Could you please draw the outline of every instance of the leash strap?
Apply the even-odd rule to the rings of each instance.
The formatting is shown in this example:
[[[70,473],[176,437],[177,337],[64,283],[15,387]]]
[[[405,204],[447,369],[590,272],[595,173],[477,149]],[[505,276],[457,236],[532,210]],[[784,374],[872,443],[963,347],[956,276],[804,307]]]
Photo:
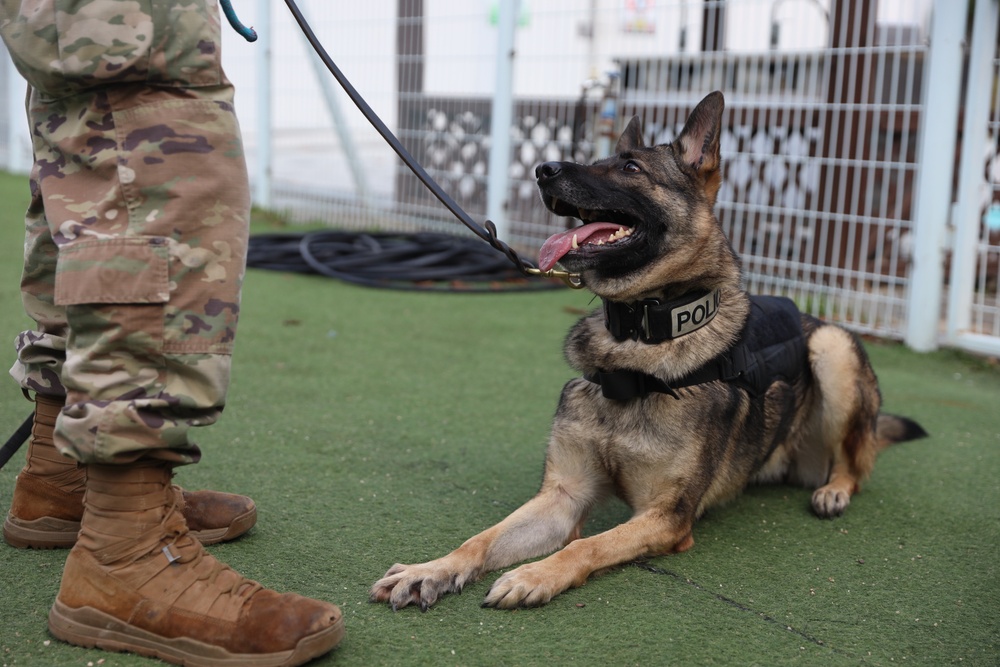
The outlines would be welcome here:
[[[290,11],[311,45],[324,64],[365,117],[428,190],[463,224],[478,237],[502,253],[525,275],[537,275],[537,269],[529,262],[520,258],[515,251],[498,238],[495,224],[487,219],[485,229],[476,223],[439,185],[410,154],[358,92],[334,62],[312,30],[294,0],[285,0]]]
[[[496,227],[492,221],[487,220],[484,228],[476,223],[430,176],[410,154],[367,103],[337,66],[318,39],[294,0],[286,0],[286,4],[312,47],[323,63],[369,122],[424,185],[456,218],[479,238],[504,255],[523,275],[558,278],[569,287],[579,289],[584,286],[580,275],[553,269],[542,271],[529,262],[520,258],[514,250],[498,238]],[[240,22],[230,0],[220,0],[223,11],[233,29],[250,42],[257,40],[257,33]]]
[[[17,429],[0,449],[0,470],[5,465],[27,439],[32,430],[34,413],[32,412]]]

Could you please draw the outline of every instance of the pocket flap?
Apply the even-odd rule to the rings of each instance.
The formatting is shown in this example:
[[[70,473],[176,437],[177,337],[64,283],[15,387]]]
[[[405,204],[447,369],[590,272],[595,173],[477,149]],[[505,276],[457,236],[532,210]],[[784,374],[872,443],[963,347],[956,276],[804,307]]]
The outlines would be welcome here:
[[[57,265],[56,283],[54,297],[56,305],[65,306],[85,304],[112,303],[116,304],[165,303],[169,300],[169,285],[167,240],[161,237],[129,237],[131,238],[90,239],[73,243],[60,249]]]

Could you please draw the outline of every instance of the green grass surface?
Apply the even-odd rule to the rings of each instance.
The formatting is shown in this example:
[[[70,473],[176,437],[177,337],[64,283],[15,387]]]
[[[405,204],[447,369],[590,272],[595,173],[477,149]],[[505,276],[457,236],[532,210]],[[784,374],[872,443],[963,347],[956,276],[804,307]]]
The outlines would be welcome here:
[[[210,487],[253,495],[259,507],[259,524],[243,540],[210,548],[213,554],[269,586],[330,600],[344,609],[348,636],[322,665],[892,665],[1000,665],[1000,485],[1000,374],[995,368],[951,351],[920,356],[894,344],[869,344],[888,410],[914,416],[933,436],[884,452],[869,483],[840,520],[820,521],[809,514],[809,490],[782,486],[757,488],[710,514],[695,527],[695,547],[687,553],[615,569],[535,610],[499,611],[478,606],[497,572],[423,613],[411,608],[396,613],[367,601],[368,588],[391,564],[436,558],[500,519],[536,492],[545,440],[561,386],[572,375],[561,355],[561,338],[590,297],[581,292],[487,295],[420,294],[367,290],[320,278],[251,271],[247,277],[229,406],[219,424],[196,434],[205,454],[202,463],[180,470],[177,481],[190,488]],[[0,665],[159,665],[135,656],[79,649],[49,638],[45,618],[57,590],[65,552],[18,551],[0,544]],[[6,366],[13,360],[12,339],[25,325],[17,289],[26,187],[24,180],[0,175],[0,336]],[[15,383],[0,381],[0,431],[5,439],[30,411]],[[595,512],[586,532],[604,530],[628,517],[627,507],[614,503]],[[0,472],[0,507],[7,508],[22,455]]]

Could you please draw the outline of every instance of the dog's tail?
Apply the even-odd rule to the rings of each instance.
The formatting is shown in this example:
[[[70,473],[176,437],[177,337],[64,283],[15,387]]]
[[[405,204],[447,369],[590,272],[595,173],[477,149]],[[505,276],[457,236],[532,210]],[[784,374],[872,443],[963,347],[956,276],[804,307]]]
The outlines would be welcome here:
[[[876,430],[879,449],[884,449],[894,444],[914,440],[928,436],[927,432],[915,421],[905,417],[884,413],[880,413],[877,418]]]

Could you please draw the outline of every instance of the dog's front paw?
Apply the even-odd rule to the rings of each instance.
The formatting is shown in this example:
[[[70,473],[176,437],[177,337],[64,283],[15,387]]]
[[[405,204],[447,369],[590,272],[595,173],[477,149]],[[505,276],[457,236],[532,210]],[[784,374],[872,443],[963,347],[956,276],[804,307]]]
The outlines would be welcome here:
[[[501,608],[533,607],[544,605],[557,595],[570,587],[570,583],[559,581],[553,570],[541,561],[524,565],[501,576],[493,585],[484,600],[481,606]]]
[[[811,503],[814,511],[820,518],[834,518],[842,515],[847,507],[850,503],[851,495],[842,489],[833,488],[831,484],[818,489],[813,493]]]
[[[396,564],[391,567],[382,578],[373,585],[370,592],[370,601],[375,602],[388,602],[394,611],[412,604],[419,605],[424,612],[438,600],[441,595],[451,592],[460,592],[466,583],[476,578],[475,571],[455,572],[444,563],[442,558],[428,563],[412,565]]]

